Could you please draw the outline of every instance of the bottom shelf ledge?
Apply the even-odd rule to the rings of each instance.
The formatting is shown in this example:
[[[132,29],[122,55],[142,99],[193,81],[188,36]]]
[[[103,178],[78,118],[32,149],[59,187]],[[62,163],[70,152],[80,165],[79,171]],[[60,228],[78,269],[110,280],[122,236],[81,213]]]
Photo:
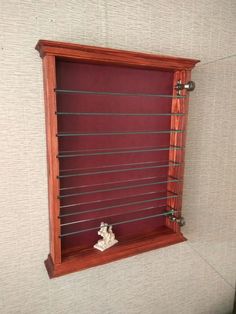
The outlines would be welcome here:
[[[114,246],[103,252],[97,250],[93,248],[86,249],[81,251],[74,251],[65,255],[62,259],[62,263],[58,264],[54,264],[50,255],[49,254],[45,264],[46,268],[50,278],[61,276],[70,273],[75,272],[100,265],[135,255],[148,251],[156,249],[186,241],[186,238],[180,232],[176,233],[172,230],[166,227],[158,228],[158,231],[144,236],[125,240],[126,239],[121,240]]]

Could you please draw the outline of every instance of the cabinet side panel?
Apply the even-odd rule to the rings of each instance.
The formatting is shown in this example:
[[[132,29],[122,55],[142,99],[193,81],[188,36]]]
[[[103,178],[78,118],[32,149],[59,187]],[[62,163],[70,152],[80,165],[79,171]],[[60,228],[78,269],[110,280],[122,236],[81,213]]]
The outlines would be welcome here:
[[[169,176],[173,176],[182,180],[184,175],[184,161],[185,153],[184,149],[185,145],[187,124],[189,96],[185,89],[180,93],[187,98],[173,98],[172,103],[172,113],[183,113],[185,116],[171,116],[171,129],[180,130],[184,130],[184,132],[180,134],[176,133],[171,134],[170,139],[170,145],[179,146],[184,148],[181,150],[174,150],[169,152],[169,159],[175,162],[183,164],[181,167],[171,167],[169,170]],[[186,83],[190,80],[191,76],[191,71],[176,71],[174,75],[173,86],[173,95],[177,95],[177,91],[175,90],[175,86],[180,79],[182,83]],[[177,218],[181,217],[182,203],[182,197],[177,198],[168,200],[168,205],[172,208],[176,210],[175,215]],[[172,182],[168,184],[168,190],[182,196],[183,190],[183,181],[181,183],[175,186]],[[175,222],[171,222],[167,216],[166,221],[166,225],[172,229],[176,232],[180,232],[180,226]]]
[[[51,257],[54,263],[57,264],[61,262],[61,242],[59,238],[60,230],[60,225],[58,217],[59,213],[59,202],[58,198],[59,192],[59,181],[57,177],[59,173],[59,163],[57,158],[58,150],[58,141],[56,136],[57,132],[57,119],[55,114],[56,110],[56,96],[54,90],[56,86],[55,63],[55,56],[45,56],[43,59],[44,89],[45,105],[46,122],[47,142],[47,150],[48,172],[48,185],[49,207],[50,229],[50,251]]]

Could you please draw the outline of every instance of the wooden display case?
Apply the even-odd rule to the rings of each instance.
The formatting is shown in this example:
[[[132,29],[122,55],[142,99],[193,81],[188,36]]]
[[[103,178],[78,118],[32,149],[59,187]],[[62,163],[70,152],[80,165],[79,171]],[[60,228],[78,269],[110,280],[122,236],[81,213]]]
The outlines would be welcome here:
[[[48,175],[50,229],[50,254],[45,262],[50,278],[102,264],[126,257],[186,240],[180,231],[184,164],[184,152],[188,106],[188,86],[183,85],[190,80],[191,70],[199,60],[194,60],[73,44],[40,40],[36,47],[43,61],[47,141]],[[98,232],[101,222],[111,225],[116,237],[119,242],[102,253],[92,246],[99,240]]]

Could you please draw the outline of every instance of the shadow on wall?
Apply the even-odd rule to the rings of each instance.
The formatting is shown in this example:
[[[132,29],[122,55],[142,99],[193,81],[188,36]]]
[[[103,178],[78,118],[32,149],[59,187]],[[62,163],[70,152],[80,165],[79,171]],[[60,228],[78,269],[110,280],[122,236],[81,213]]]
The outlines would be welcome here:
[[[233,314],[236,314],[236,289],[235,292],[234,305]]]

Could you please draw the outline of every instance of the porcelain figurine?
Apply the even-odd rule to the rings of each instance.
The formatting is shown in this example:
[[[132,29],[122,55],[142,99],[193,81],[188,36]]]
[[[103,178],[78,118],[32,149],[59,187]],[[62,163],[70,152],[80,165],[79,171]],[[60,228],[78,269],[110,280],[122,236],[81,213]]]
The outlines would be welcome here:
[[[103,239],[98,240],[98,241],[94,246],[94,248],[99,249],[97,250],[103,251],[109,248],[118,242],[115,238],[115,235],[112,230],[112,226],[107,224],[103,222],[101,222],[100,226],[100,230],[98,231],[98,235],[100,235]]]

